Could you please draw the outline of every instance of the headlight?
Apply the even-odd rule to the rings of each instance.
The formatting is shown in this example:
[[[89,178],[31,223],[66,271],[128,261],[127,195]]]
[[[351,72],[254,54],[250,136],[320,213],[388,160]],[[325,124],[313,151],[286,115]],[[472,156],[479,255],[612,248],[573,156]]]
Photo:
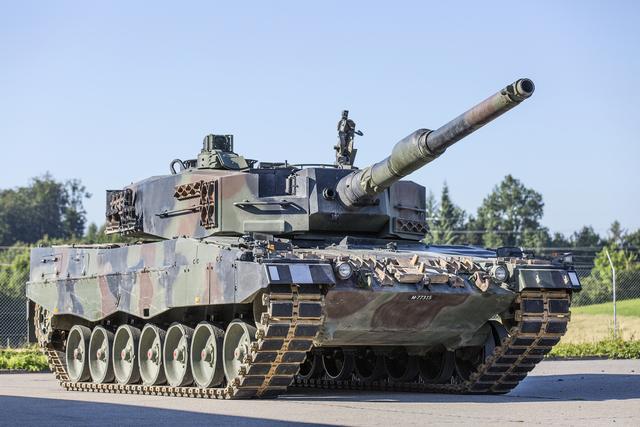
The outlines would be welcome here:
[[[497,265],[492,268],[490,273],[493,279],[498,282],[504,282],[508,279],[509,275],[509,273],[506,267],[502,265]]]
[[[353,273],[353,269],[349,263],[347,262],[341,262],[336,265],[336,272],[339,278],[343,280],[350,278]]]

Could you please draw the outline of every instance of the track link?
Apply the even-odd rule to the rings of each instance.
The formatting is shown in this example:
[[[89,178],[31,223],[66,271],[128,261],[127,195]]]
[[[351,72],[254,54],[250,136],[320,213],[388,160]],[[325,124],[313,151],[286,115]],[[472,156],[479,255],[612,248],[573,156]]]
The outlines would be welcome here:
[[[70,382],[64,362],[64,353],[49,340],[52,334],[39,324],[35,325],[41,347],[48,360],[50,368],[62,387],[67,390],[118,393],[226,399],[276,396],[285,392],[287,388],[294,380],[300,366],[304,361],[322,324],[324,298],[319,287],[315,286],[281,285],[272,285],[268,292],[262,297],[267,309],[258,323],[257,339],[252,345],[237,378],[225,387],[213,388],[185,387],[176,387],[165,385],[120,384],[116,383],[100,384],[85,382]]]

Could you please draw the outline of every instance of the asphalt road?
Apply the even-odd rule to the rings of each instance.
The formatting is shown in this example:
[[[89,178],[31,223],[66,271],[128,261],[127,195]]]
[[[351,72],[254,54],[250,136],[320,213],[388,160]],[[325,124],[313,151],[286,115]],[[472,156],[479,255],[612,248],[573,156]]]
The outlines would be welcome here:
[[[476,425],[530,424],[555,425],[640,425],[640,360],[617,361],[596,360],[592,361],[543,361],[524,382],[506,396],[465,396],[430,394],[316,391],[295,392],[274,400],[224,401],[148,396],[69,392],[60,389],[51,374],[0,374],[0,425],[186,425],[211,425],[215,424],[256,426],[269,425],[381,425],[386,426],[459,424]]]

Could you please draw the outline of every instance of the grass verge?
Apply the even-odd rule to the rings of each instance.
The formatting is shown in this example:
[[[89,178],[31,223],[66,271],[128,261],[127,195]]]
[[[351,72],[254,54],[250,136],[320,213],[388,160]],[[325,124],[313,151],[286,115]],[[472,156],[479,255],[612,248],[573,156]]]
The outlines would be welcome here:
[[[614,359],[640,359],[640,340],[632,340],[614,339],[610,338],[594,342],[572,343],[561,343],[555,346],[547,357],[558,358],[603,357]],[[27,348],[23,349],[0,349],[0,370],[25,370],[31,372],[38,372],[48,369],[47,359],[38,349],[32,348]]]
[[[47,359],[39,350],[32,348],[27,348],[23,349],[0,349],[0,370],[26,370],[32,372],[42,371],[48,369]]]
[[[566,334],[562,339],[561,343],[573,344],[599,342],[612,338],[613,324],[613,319],[611,315],[577,313],[573,308],[571,311],[571,319],[568,326],[568,330]],[[632,341],[640,339],[640,317],[619,315],[617,321],[617,326],[618,338],[622,338],[627,341]]]
[[[592,357],[604,357],[612,359],[635,359],[640,358],[640,340],[627,340],[610,338],[594,342],[572,343],[560,343],[553,348],[547,357],[569,358]]]
[[[613,305],[610,301],[606,303],[583,306],[571,306],[571,312],[575,314],[604,315],[612,316],[613,310]],[[640,317],[640,298],[634,299],[622,300],[616,301],[616,307],[617,315],[621,316]]]

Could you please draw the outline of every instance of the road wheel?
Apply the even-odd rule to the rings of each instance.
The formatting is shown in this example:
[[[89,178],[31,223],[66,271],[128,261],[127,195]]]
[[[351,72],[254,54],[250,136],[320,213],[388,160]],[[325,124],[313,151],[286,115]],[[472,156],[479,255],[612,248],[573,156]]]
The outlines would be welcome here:
[[[224,380],[224,369],[222,361],[222,353],[224,334],[223,330],[207,322],[203,322],[198,325],[194,332],[191,344],[191,365],[194,379],[197,385],[203,388],[218,386]]]
[[[477,370],[494,351],[496,346],[492,328],[486,339],[482,346],[469,347],[465,347],[455,350],[455,369],[459,377],[464,380],[468,380],[472,374]]]
[[[88,355],[90,372],[93,382],[99,384],[106,383],[110,383],[114,381],[114,373],[111,355],[111,350],[114,337],[113,333],[100,326],[96,326],[92,331],[89,346],[89,351]]]
[[[162,361],[162,350],[166,333],[165,331],[152,324],[146,324],[142,330],[140,337],[138,351],[139,356],[138,359],[139,371],[143,384],[148,385],[160,385],[166,383],[166,378]]]
[[[418,374],[418,360],[416,356],[409,355],[404,348],[397,348],[384,356],[384,366],[389,379],[395,382],[408,382],[416,378]]]
[[[321,376],[323,372],[323,368],[321,358],[318,353],[313,351],[307,353],[305,360],[300,366],[298,374],[299,378],[303,380],[307,380],[317,378]]]
[[[455,358],[454,353],[445,349],[430,351],[418,359],[418,364],[420,375],[424,382],[428,384],[440,384],[445,383],[450,380],[455,368]]]
[[[91,335],[91,331],[88,327],[79,325],[74,325],[69,332],[66,345],[65,357],[69,379],[73,382],[84,382],[89,380],[91,376],[90,372],[88,355],[89,343]]]
[[[223,362],[225,375],[229,383],[233,383],[237,377],[241,374],[242,370],[247,364],[246,358],[250,357],[252,344],[255,340],[256,332],[256,328],[241,320],[234,320],[228,326],[224,337],[223,348]]]
[[[181,324],[174,324],[167,330],[163,350],[163,360],[167,382],[172,386],[177,387],[187,386],[193,382],[193,378],[190,363],[189,353],[193,329]]]
[[[336,381],[348,379],[352,374],[355,366],[355,359],[353,353],[347,352],[340,348],[328,349],[322,353],[322,363],[325,374],[330,380],[334,380]]]
[[[129,325],[121,325],[116,331],[113,346],[113,364],[116,381],[121,384],[134,384],[140,382],[140,372],[138,358],[140,330]]]
[[[355,354],[355,372],[358,379],[364,382],[370,382],[378,380],[384,377],[386,373],[384,365],[384,358],[369,347],[359,349]]]

